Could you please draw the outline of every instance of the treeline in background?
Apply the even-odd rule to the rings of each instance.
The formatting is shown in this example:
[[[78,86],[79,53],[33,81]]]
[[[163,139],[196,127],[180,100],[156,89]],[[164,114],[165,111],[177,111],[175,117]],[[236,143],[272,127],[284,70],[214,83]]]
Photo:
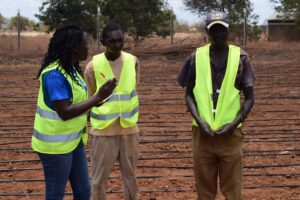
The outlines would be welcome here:
[[[188,23],[189,18],[184,22],[178,22],[174,13],[167,1],[163,0],[68,0],[44,0],[38,11],[40,12],[35,15],[39,21],[36,22],[21,15],[17,15],[10,18],[6,18],[0,14],[0,29],[3,31],[28,31],[51,32],[58,27],[67,24],[77,24],[81,26],[95,39],[99,37],[99,33],[105,24],[112,21],[120,24],[125,32],[133,38],[137,42],[141,39],[155,35],[164,37],[172,35],[176,32],[201,31],[205,32],[203,18],[207,13],[214,10],[229,12],[231,28],[231,39],[242,40],[244,28],[246,32],[248,40],[258,40],[262,34],[264,26],[257,26],[259,16],[253,12],[253,4],[251,0],[215,0],[211,1],[203,0],[183,0],[186,7],[199,16],[199,23],[192,24]],[[300,0],[269,0],[275,4],[276,11],[284,18],[292,18],[296,20],[298,28],[300,25]]]

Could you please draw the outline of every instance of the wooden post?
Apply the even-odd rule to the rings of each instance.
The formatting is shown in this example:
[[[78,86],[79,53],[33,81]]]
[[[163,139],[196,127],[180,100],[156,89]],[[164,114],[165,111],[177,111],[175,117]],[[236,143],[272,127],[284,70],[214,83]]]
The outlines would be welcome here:
[[[99,53],[100,47],[100,14],[101,16],[100,6],[98,6],[97,11],[97,17],[96,21],[97,25],[96,32],[97,30],[97,50]]]
[[[18,39],[17,38],[18,49],[20,52],[20,30],[21,32],[20,27],[20,11],[18,8],[17,19],[17,31],[18,35],[17,37]]]
[[[171,45],[173,45],[173,40],[174,30],[173,21],[174,23],[173,14],[173,10],[171,6],[170,12],[171,10],[170,19],[170,29],[171,41]]]
[[[243,9],[244,13],[244,21],[243,36],[243,46],[246,47],[247,43],[247,12],[246,8]]]

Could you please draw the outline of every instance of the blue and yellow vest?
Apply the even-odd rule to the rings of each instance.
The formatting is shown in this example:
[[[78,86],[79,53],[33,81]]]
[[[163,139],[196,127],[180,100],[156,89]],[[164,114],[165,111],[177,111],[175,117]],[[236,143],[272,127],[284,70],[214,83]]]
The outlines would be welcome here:
[[[87,94],[86,90],[72,80],[70,76],[67,76],[63,68],[60,67],[57,61],[51,64],[43,70],[41,74],[39,79],[40,83],[39,91],[36,114],[35,115],[34,128],[32,138],[32,148],[36,151],[41,153],[52,154],[61,154],[68,153],[75,149],[79,143],[82,138],[84,144],[86,144],[88,136],[87,133],[87,115],[83,114],[79,116],[65,121],[60,118],[57,112],[53,110],[46,105],[44,101],[43,86],[43,81],[42,80],[43,74],[52,70],[59,69],[66,78],[70,85],[72,89],[73,96],[73,100],[72,104],[77,104],[82,102],[87,99]],[[78,77],[84,82],[80,74],[76,72]]]

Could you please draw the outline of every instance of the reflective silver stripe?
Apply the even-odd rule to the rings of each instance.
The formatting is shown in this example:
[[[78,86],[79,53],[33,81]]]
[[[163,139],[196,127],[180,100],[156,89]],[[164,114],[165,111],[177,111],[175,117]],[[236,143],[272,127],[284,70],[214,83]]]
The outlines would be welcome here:
[[[133,116],[133,115],[139,111],[139,107],[134,108],[132,111],[125,113],[118,113],[112,114],[102,115],[98,115],[92,112],[91,111],[90,117],[100,120],[109,120],[114,119],[119,117],[124,118],[129,118]]]
[[[119,117],[119,113],[114,114],[102,115],[98,115],[92,112],[91,111],[90,117],[100,120],[109,120],[114,119]]]
[[[110,98],[109,99],[107,102],[118,101],[128,101],[130,100],[137,95],[137,93],[135,89],[134,91],[133,91],[129,94],[119,94],[121,95],[116,94],[114,95]]]
[[[121,118],[129,118],[133,116],[133,115],[139,111],[139,107],[134,108],[131,112],[125,113],[121,113]]]
[[[37,113],[42,117],[49,119],[56,120],[62,120],[56,112],[53,112],[42,109],[38,106],[36,112]]]
[[[33,136],[42,141],[47,142],[69,142],[77,139],[85,132],[86,128],[85,126],[81,131],[73,133],[67,134],[51,135],[42,133],[34,129],[33,132]]]
[[[53,112],[42,109],[38,106],[37,107],[36,113],[38,113],[41,117],[49,119],[63,121],[63,119],[61,119],[57,113],[58,112]],[[86,115],[86,113],[81,114],[83,115],[77,116],[80,117]]]

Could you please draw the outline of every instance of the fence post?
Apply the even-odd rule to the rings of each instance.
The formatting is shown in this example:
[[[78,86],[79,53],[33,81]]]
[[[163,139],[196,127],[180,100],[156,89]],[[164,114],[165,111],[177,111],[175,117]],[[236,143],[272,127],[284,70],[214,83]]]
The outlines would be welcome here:
[[[243,9],[244,13],[244,20],[243,35],[243,46],[246,47],[247,41],[247,12],[246,8]]]
[[[97,17],[96,21],[97,25],[96,32],[97,30],[97,50],[99,53],[100,47],[100,14],[101,16],[100,6],[98,6],[97,9]]]
[[[174,22],[173,15],[173,10],[171,6],[170,13],[171,13],[170,16],[170,26],[171,32],[170,30],[171,40],[171,45],[173,45],[173,39],[174,31],[173,20]]]
[[[18,8],[17,19],[17,29],[18,37],[17,35],[18,40],[17,38],[18,47],[19,52],[20,50],[20,30],[21,32],[20,27],[20,11]]]

